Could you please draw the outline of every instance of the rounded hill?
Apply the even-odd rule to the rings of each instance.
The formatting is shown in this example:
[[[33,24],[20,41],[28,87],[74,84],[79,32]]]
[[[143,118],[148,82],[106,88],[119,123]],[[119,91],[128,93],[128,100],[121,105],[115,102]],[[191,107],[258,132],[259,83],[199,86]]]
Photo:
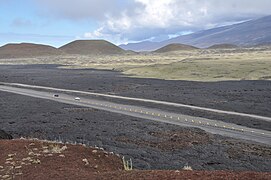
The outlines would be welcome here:
[[[1,47],[0,48],[0,59],[7,58],[17,58],[34,57],[43,56],[58,55],[62,53],[58,50],[58,49],[51,46],[38,44],[28,43],[22,43],[18,44],[7,44]]]
[[[170,44],[163,47],[154,51],[154,52],[159,53],[163,53],[175,51],[184,51],[195,50],[199,48],[192,46],[183,44],[173,43],[175,44]]]
[[[117,46],[107,41],[101,40],[77,40],[60,47],[61,51],[62,49],[65,53],[70,54],[91,55],[106,55],[117,54],[121,54],[125,53],[125,51]]]
[[[207,48],[210,49],[231,49],[238,48],[238,46],[233,44],[217,44],[213,45]]]

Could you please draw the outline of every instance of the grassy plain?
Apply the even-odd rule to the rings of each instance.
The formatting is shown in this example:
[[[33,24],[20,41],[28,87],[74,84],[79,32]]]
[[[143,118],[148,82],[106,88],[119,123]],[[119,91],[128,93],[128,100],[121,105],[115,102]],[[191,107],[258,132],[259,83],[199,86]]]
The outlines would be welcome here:
[[[203,50],[179,51],[167,53],[147,53],[105,56],[89,56],[71,55],[53,56],[33,58],[5,59],[0,59],[0,64],[56,64],[65,65],[61,68],[88,68],[117,70],[128,76],[144,78],[154,78],[172,80],[214,81],[235,80],[271,80],[271,48],[246,48],[248,49],[208,50]]]

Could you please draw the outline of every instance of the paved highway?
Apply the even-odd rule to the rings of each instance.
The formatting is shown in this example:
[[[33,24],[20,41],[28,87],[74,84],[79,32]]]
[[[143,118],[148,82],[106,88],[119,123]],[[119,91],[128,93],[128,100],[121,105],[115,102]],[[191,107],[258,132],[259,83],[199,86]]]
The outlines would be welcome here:
[[[30,85],[25,85],[18,87],[4,85],[0,85],[0,91],[3,91],[37,98],[46,99],[68,104],[99,109],[116,113],[119,113],[140,118],[144,119],[153,120],[161,122],[168,123],[176,125],[192,127],[197,127],[211,133],[218,134],[231,137],[243,139],[250,140],[271,145],[271,132],[263,130],[244,127],[235,124],[222,122],[220,121],[197,117],[190,116],[166,111],[159,109],[149,108],[131,105],[120,104],[102,100],[99,100],[84,96],[85,97],[80,97],[80,100],[75,100],[76,95],[65,94],[65,92],[69,92],[78,93],[77,91],[67,90],[60,89],[47,87],[41,88],[38,85],[39,90],[29,89],[27,88],[34,88]],[[41,90],[39,89],[43,89],[51,90],[50,92]],[[58,94],[60,97],[54,97],[54,94]]]
[[[127,97],[114,95],[97,93],[83,91],[73,90],[64,89],[49,87],[39,86],[31,85],[16,83],[10,83],[0,82],[0,86],[1,84],[3,85],[19,87],[32,88],[49,90],[65,92],[78,93],[88,95],[92,95],[101,97],[105,97],[119,99],[128,100],[145,102],[159,104],[165,105],[169,106],[182,107],[199,110],[205,111],[212,112],[229,115],[235,115],[244,117],[248,117],[262,120],[271,122],[271,117],[268,117],[251,114],[235,112],[231,111],[227,111],[209,108],[202,107],[177,103],[162,101],[148,99],[136,98]]]

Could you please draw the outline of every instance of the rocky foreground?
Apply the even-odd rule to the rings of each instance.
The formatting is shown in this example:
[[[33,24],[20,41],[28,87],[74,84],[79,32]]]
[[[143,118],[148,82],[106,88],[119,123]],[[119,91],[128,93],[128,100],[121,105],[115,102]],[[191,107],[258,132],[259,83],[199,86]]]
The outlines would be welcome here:
[[[13,140],[0,140],[0,179],[37,179],[41,180],[54,179],[129,179],[145,179],[149,180],[158,179],[271,179],[271,173],[267,172],[245,172],[223,171],[198,171],[179,169],[181,170],[154,170],[150,171],[138,170],[132,170],[128,171],[124,169],[122,157],[111,152],[107,152],[100,148],[93,148],[82,145],[77,145],[58,143],[49,141],[18,139]]]

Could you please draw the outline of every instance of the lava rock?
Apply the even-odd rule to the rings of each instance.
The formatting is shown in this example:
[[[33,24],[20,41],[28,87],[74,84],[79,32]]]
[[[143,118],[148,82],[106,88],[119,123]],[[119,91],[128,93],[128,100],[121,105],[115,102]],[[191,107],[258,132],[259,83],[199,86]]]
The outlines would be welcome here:
[[[8,135],[5,131],[1,130],[0,131],[0,140],[3,139],[13,139],[13,138],[9,133]]]

